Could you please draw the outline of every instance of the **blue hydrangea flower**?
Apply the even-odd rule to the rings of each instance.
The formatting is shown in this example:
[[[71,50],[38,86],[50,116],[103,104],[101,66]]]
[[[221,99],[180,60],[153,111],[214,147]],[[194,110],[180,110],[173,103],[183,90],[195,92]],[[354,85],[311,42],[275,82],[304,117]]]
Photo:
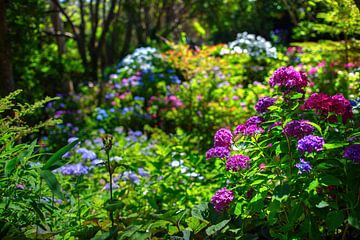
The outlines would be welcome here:
[[[309,162],[306,162],[304,159],[300,158],[300,163],[298,163],[295,165],[299,170],[298,174],[309,173],[310,173],[310,172],[312,168]]]
[[[82,158],[85,160],[92,160],[96,158],[96,154],[92,151],[85,148],[79,148],[76,152],[80,154],[82,154]]]
[[[81,163],[77,163],[79,164],[71,164],[65,165],[54,171],[55,172],[59,172],[64,175],[69,175],[78,176],[88,174],[89,168]]]

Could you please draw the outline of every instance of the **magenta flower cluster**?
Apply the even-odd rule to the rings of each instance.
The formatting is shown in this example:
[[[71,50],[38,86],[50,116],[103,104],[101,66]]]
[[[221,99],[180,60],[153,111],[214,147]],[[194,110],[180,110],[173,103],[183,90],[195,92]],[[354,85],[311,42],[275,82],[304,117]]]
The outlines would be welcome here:
[[[229,148],[225,147],[216,147],[209,149],[206,153],[206,160],[208,160],[212,158],[225,158],[229,156],[230,152]]]
[[[314,131],[314,127],[307,123],[309,122],[305,120],[294,120],[288,123],[287,123],[283,131],[287,136],[296,137],[294,138],[300,139],[304,137],[305,136],[312,134]]]
[[[229,130],[225,128],[220,128],[216,133],[214,137],[214,147],[230,147],[231,143],[232,145],[232,140],[233,136],[230,130]]]
[[[247,120],[245,124],[241,124],[236,127],[233,134],[238,135],[240,134],[244,136],[249,136],[261,133],[265,132],[263,131],[265,130],[258,125],[263,122],[263,119],[260,117],[256,116],[252,116]]]
[[[262,113],[267,112],[269,107],[273,105],[276,101],[275,99],[267,96],[260,98],[258,102],[257,102],[255,106],[255,109],[258,113]]]
[[[323,138],[318,136],[310,135],[304,137],[298,141],[298,150],[301,152],[307,152],[311,153],[316,151],[317,152],[323,150],[323,146],[325,143]]]
[[[329,112],[332,112],[338,115],[342,116],[344,122],[346,122],[348,119],[353,117],[352,108],[351,103],[341,94],[337,94],[333,96],[329,96],[325,94],[321,93],[313,93],[305,102],[303,108],[306,109],[313,109],[317,111],[317,113],[327,116]]]
[[[353,144],[345,149],[344,154],[343,156],[353,161],[354,162],[360,163],[360,144]]]
[[[304,73],[296,71],[293,67],[289,66],[291,67],[282,67],[276,70],[273,74],[269,81],[270,86],[273,87],[277,85],[287,93],[291,91],[304,92],[303,89],[307,86],[308,82],[309,82]]]
[[[230,171],[230,170],[235,172],[240,170],[241,169],[245,169],[249,167],[250,158],[246,156],[242,155],[235,155],[229,157],[226,163],[226,170]]]
[[[214,195],[211,200],[212,204],[213,204],[216,211],[220,212],[228,208],[230,204],[233,200],[234,199],[234,195],[233,191],[229,190],[228,191],[225,187],[223,188],[218,190]]]

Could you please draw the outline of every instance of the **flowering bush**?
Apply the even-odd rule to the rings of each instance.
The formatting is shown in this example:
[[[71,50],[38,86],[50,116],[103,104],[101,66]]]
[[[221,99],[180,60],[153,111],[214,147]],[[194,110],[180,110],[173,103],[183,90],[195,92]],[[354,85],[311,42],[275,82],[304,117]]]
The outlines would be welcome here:
[[[276,48],[271,45],[271,43],[264,38],[260,36],[255,36],[257,35],[246,33],[248,32],[244,32],[242,33],[238,33],[236,38],[237,39],[227,44],[229,45],[228,46],[223,48],[220,53],[221,55],[232,54],[239,54],[243,53],[248,54],[253,57],[267,56],[273,58],[277,58],[277,53]]]
[[[272,100],[263,108],[259,106],[263,104],[264,98],[255,105],[257,109],[265,109],[258,111],[259,115],[251,117],[243,124],[236,127],[233,135],[228,129],[220,129],[214,136],[214,147],[206,153],[208,161],[214,161],[214,157],[222,160],[223,169],[228,171],[222,180],[222,188],[215,193],[211,201],[212,205],[222,221],[215,221],[205,230],[208,235],[216,234],[208,228],[217,228],[216,235],[232,236],[237,231],[245,235],[253,234],[260,238],[275,238],[279,239],[294,238],[322,238],[326,236],[341,236],[345,238],[353,238],[359,235],[359,186],[360,155],[359,132],[359,114],[354,112],[349,102],[340,94],[330,96],[320,93],[314,94],[304,99],[305,88],[307,84],[305,75],[290,67],[276,70],[268,82],[272,86],[278,86],[279,95],[272,96],[277,100]],[[247,130],[250,126],[263,131]]]

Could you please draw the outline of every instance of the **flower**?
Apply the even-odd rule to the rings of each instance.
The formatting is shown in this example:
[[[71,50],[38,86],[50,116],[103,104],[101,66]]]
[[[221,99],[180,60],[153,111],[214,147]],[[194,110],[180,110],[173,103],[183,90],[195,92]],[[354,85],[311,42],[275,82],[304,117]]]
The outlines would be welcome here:
[[[138,174],[142,177],[148,177],[151,175],[147,172],[149,171],[147,171],[143,168],[138,168]]]
[[[355,162],[356,162],[360,163],[360,144],[353,144],[345,149],[343,157],[350,159]]]
[[[130,171],[126,171],[120,174],[119,175],[115,180],[115,181],[119,181],[117,180],[122,179],[124,181],[129,181],[136,184],[139,184],[140,182],[139,178],[134,172]]]
[[[256,111],[260,113],[264,113],[264,112],[268,111],[268,107],[272,106],[276,101],[275,99],[267,96],[260,98],[258,102],[256,103],[255,107]]]
[[[344,123],[348,119],[353,117],[352,108],[350,101],[349,101],[341,94],[337,94],[333,96],[329,96],[325,94],[321,93],[313,93],[305,102],[303,108],[306,109],[312,109],[316,110],[319,114],[326,115],[330,112],[333,112],[337,114],[342,116]]]
[[[26,188],[25,185],[21,184],[16,184],[16,189],[21,189],[22,190]]]
[[[292,90],[299,92],[304,92],[303,88],[307,86],[308,82],[308,80],[305,75],[304,73],[296,71],[292,66],[288,67],[282,67],[276,70],[273,74],[269,81],[270,86],[273,87],[277,85],[284,89],[285,89],[285,93],[286,93]]]
[[[55,171],[55,172],[59,172],[63,174],[64,175],[71,175],[78,176],[88,174],[88,172],[89,168],[81,163],[77,163],[79,164],[71,164],[65,165],[56,170]]]
[[[300,158],[300,163],[298,163],[295,165],[299,170],[298,174],[309,173],[310,173],[310,172],[312,168],[309,162],[306,162],[304,159]]]
[[[112,183],[112,186],[111,184],[113,191],[115,189],[119,189],[120,188],[119,185],[118,185],[114,183]],[[103,189],[104,190],[110,190],[110,183],[106,183]]]
[[[233,138],[231,131],[225,128],[220,128],[216,133],[214,137],[214,147],[229,147],[232,143],[232,136]]]
[[[206,153],[206,160],[213,158],[217,158],[216,157],[220,158],[224,158],[229,156],[230,152],[230,150],[226,147],[217,147],[209,149]]]
[[[316,152],[323,150],[323,146],[325,143],[323,138],[318,136],[310,135],[304,137],[298,141],[298,150],[302,152],[306,151],[307,152],[312,153],[310,152],[318,151]]]
[[[96,159],[96,154],[92,151],[85,148],[80,148],[75,152],[81,154],[82,154],[82,158],[85,160],[91,160]]]
[[[262,133],[265,131],[260,127],[254,124],[249,125],[245,124],[240,124],[235,128],[234,133],[235,135],[242,134],[244,136],[248,136],[257,134]]]
[[[283,131],[283,133],[284,133],[288,136],[294,137],[300,139],[304,137],[305,136],[312,134],[314,131],[314,127],[307,123],[309,121],[303,120],[294,120],[288,123],[287,123]]]
[[[246,156],[242,155],[235,155],[230,157],[229,157],[227,162],[226,163],[226,170],[229,171],[231,170],[236,172],[237,171],[241,170],[239,169],[244,169],[249,167],[249,164],[250,158]]]
[[[229,204],[233,201],[234,197],[234,195],[233,191],[229,190],[228,191],[225,187],[223,188],[218,190],[214,195],[211,200],[211,202],[214,206],[214,209],[219,212],[220,212],[229,207]]]
[[[253,116],[249,118],[246,122],[247,125],[257,125],[263,122],[263,118],[258,116]]]

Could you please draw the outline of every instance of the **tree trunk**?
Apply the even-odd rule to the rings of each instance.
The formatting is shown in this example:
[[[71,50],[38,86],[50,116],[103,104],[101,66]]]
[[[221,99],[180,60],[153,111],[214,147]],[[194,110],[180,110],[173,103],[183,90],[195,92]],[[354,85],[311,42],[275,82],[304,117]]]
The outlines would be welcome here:
[[[8,29],[6,19],[6,0],[0,0],[0,95],[5,97],[9,93],[15,89],[15,83],[13,77],[13,72],[12,68],[11,55],[10,42],[7,38]]]
[[[59,59],[62,65],[62,58],[66,51],[65,38],[62,34],[64,33],[64,26],[60,16],[60,10],[59,8],[53,1],[49,0],[51,15],[51,19],[54,33],[56,33],[56,40],[58,48]],[[73,94],[74,92],[74,86],[73,82],[69,77],[64,74],[64,71],[63,66],[60,72],[62,78],[65,78],[64,91],[69,94]]]

